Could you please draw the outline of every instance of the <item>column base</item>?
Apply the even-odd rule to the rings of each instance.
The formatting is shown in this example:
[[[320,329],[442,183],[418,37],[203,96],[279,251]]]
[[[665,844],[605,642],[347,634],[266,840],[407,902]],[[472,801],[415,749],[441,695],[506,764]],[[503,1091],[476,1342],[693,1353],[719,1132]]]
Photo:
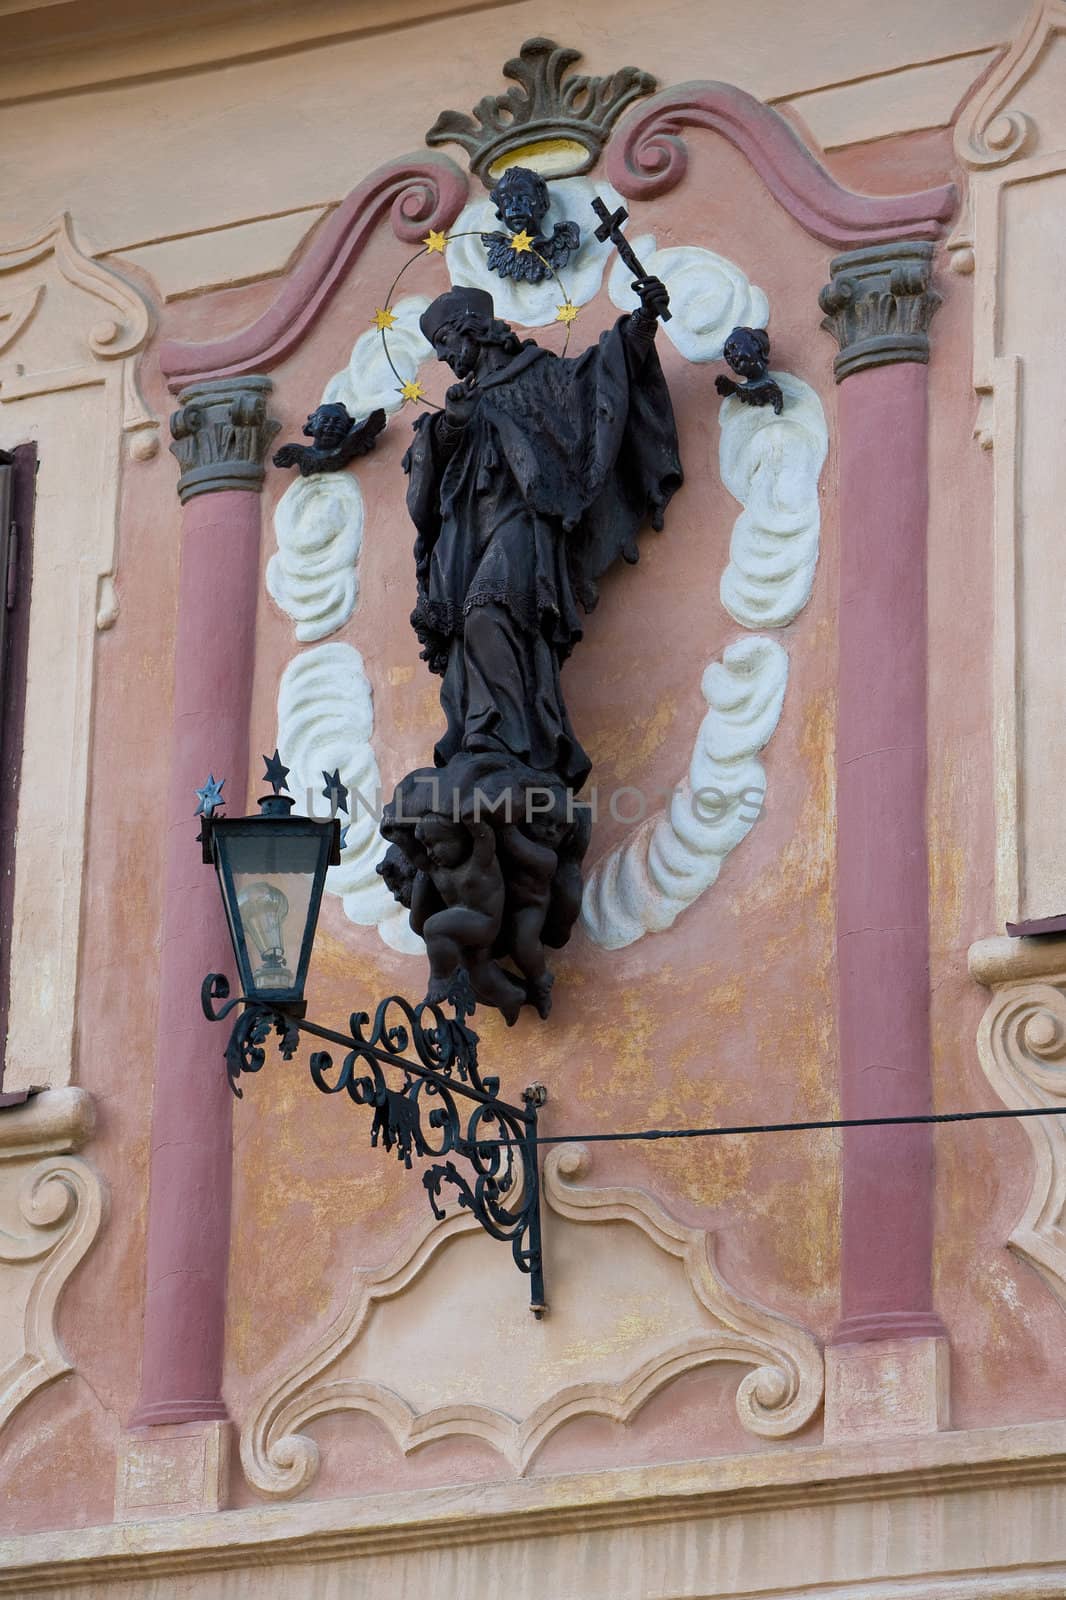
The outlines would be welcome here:
[[[946,1337],[914,1337],[832,1344],[825,1350],[825,1413],[824,1436],[826,1444],[858,1439],[934,1433],[949,1428],[949,1346]]]
[[[207,1421],[172,1425],[127,1433],[121,1443],[117,1467],[115,1513],[116,1521],[144,1520],[224,1510],[228,1502],[229,1468],[233,1426],[229,1421]]]

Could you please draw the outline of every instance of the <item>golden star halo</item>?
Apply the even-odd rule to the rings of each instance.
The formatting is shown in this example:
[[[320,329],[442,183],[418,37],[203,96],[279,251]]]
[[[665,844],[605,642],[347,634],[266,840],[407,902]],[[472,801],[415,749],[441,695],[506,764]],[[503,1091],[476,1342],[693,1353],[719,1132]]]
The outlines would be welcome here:
[[[421,241],[422,247],[400,268],[389,290],[385,307],[376,309],[369,322],[382,333],[385,357],[397,381],[397,390],[403,404],[420,402],[438,410],[444,409],[427,398],[423,385],[416,378],[405,380],[394,364],[389,353],[387,331],[399,322],[391,304],[403,273],[425,254],[439,254],[444,259],[446,246],[455,238],[466,237],[463,233],[450,235],[444,230],[430,229]],[[567,353],[572,327],[580,309],[569,299],[565,287],[551,263],[538,255],[549,270],[564,298],[563,303],[557,306],[555,321],[564,325],[566,333],[562,354]],[[533,236],[523,229],[509,237],[509,247],[517,254],[536,253]],[[471,235],[479,230],[469,230]]]

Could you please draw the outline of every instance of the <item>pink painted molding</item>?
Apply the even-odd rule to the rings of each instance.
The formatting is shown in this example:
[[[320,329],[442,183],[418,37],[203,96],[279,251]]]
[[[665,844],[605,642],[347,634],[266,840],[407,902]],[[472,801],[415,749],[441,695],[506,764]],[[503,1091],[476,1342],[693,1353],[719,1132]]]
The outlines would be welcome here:
[[[719,133],[749,161],[774,197],[810,235],[840,250],[896,239],[937,239],[956,208],[957,192],[951,184],[909,195],[867,196],[844,189],[831,176],[781,115],[735,85],[706,81],[677,85],[647,100],[619,126],[608,147],[605,159],[608,178],[627,199],[651,200],[667,192],[683,181],[690,156],[681,135],[686,128],[699,127]]]
[[[304,258],[291,273],[271,308],[253,324],[221,340],[202,343],[164,342],[160,348],[160,366],[171,390],[175,392],[194,382],[269,371],[305,337],[355,263],[386,211],[390,212],[393,231],[404,243],[418,243],[429,229],[446,229],[454,220],[468,197],[468,178],[453,161],[441,154],[405,158],[382,166],[355,188],[328,220]]]

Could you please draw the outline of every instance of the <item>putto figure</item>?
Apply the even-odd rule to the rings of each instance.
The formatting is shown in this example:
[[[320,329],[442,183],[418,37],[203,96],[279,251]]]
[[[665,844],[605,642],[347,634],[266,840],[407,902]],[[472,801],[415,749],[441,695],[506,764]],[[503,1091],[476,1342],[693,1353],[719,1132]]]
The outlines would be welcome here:
[[[584,809],[576,799],[591,770],[564,703],[559,670],[582,636],[581,614],[596,605],[599,579],[617,557],[637,561],[637,534],[645,521],[661,529],[667,502],[683,480],[672,407],[655,347],[655,333],[669,296],[660,280],[641,277],[634,286],[642,303],[577,358],[564,359],[517,335],[495,315],[492,297],[484,290],[458,287],[439,297],[421,317],[421,329],[458,380],[447,390],[444,411],[422,415],[403,465],[409,476],[408,509],[416,528],[415,559],[418,594],[412,620],[430,670],[442,678],[440,698],[447,725],[434,751],[435,767],[407,774],[385,814],[381,831],[393,847],[384,875],[430,948],[432,998],[446,998],[461,983],[512,1021],[524,1002],[547,1016],[552,982],[543,947],[565,945],[581,904],[580,862],[590,838]]]
[[[496,214],[506,230],[483,233],[481,239],[488,252],[488,268],[499,276],[539,284],[554,271],[563,268],[580,245],[580,228],[572,221],[556,222],[550,237],[542,231],[550,206],[549,192],[546,181],[533,170],[516,166],[507,169],[491,191],[490,197],[496,206]],[[521,247],[514,246],[515,237],[521,242]]]
[[[724,375],[717,376],[715,381],[717,392],[723,397],[734,396],[745,404],[757,406],[771,405],[776,415],[780,415],[783,408],[783,393],[777,382],[768,376],[770,341],[765,329],[738,327],[732,330],[724,344],[724,358],[733,371],[746,380],[742,385]]]
[[[308,418],[302,431],[305,436],[313,438],[313,445],[285,444],[273,455],[273,464],[280,468],[298,467],[303,477],[341,469],[353,459],[367,453],[386,424],[386,415],[383,409],[374,410],[363,422],[355,422],[342,403],[322,403]]]

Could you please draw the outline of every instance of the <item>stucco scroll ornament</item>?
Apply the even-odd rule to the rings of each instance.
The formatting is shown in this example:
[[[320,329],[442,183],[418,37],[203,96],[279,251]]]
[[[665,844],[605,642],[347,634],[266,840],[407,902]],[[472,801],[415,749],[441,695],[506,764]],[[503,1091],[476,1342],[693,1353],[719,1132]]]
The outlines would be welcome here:
[[[92,1127],[92,1103],[83,1090],[63,1089],[39,1095],[5,1116],[0,1141],[0,1428],[33,1393],[73,1369],[58,1340],[55,1323],[58,1300],[67,1280],[94,1240],[103,1218],[104,1196],[100,1180],[89,1164],[70,1151],[87,1139]]]
[[[979,1058],[986,1076],[1002,1103],[1011,1108],[1062,1107],[1066,1102],[1066,981],[1042,981],[1035,975],[1027,980],[994,984],[993,996],[977,1033]],[[1020,1125],[1029,1139],[1033,1156],[1033,1182],[1022,1216],[1009,1236],[1010,1249],[1038,1270],[1066,1309],[1066,1117],[1050,1116],[1022,1119]],[[970,953],[970,971],[980,981],[990,983],[1003,975],[1000,954],[1004,941],[990,940],[975,944]]]
[[[355,1271],[346,1307],[312,1349],[296,1358],[254,1406],[241,1436],[241,1460],[248,1482],[266,1494],[288,1498],[307,1488],[319,1470],[319,1448],[306,1431],[316,1418],[362,1412],[378,1421],[406,1454],[436,1440],[469,1435],[495,1448],[516,1474],[524,1475],[547,1439],[567,1422],[586,1415],[626,1423],[659,1391],[682,1374],[722,1361],[748,1368],[737,1389],[736,1412],[746,1431],[768,1439],[793,1434],[815,1415],[822,1398],[823,1372],[820,1346],[807,1331],[735,1293],[716,1267],[711,1237],[674,1219],[651,1195],[634,1188],[585,1186],[591,1158],[582,1145],[553,1150],[544,1163],[543,1186],[557,1258],[581,1262],[582,1282],[597,1285],[596,1294],[561,1295],[543,1323],[519,1314],[509,1323],[500,1254],[463,1210],[429,1223],[405,1242],[385,1267]],[[435,1337],[427,1345],[423,1332],[431,1321]],[[509,1360],[498,1360],[502,1339]]]
[[[1066,4],[1061,0],[1036,0],[1014,43],[979,86],[961,112],[956,127],[955,146],[957,154],[970,168],[981,169],[999,167],[1032,150],[1036,141],[1037,128],[1031,116],[1011,103],[1016,95],[1033,76],[1041,58],[1054,43],[1056,36],[1066,32]]]
[[[56,423],[51,418],[52,398],[76,388],[96,415],[84,434],[97,442],[81,472],[74,462],[84,503],[92,508],[85,521],[86,545],[96,569],[95,626],[108,629],[118,616],[115,568],[121,442],[124,435],[129,454],[139,462],[151,458],[160,447],[157,420],[147,407],[140,390],[137,365],[152,324],[148,304],[119,273],[85,253],[77,241],[70,215],[63,212],[32,238],[0,247],[0,407],[31,400],[35,407],[34,428],[44,449],[54,425],[58,434],[70,425],[57,414],[63,402],[56,400]],[[101,450],[98,440],[114,437],[114,448]]]

